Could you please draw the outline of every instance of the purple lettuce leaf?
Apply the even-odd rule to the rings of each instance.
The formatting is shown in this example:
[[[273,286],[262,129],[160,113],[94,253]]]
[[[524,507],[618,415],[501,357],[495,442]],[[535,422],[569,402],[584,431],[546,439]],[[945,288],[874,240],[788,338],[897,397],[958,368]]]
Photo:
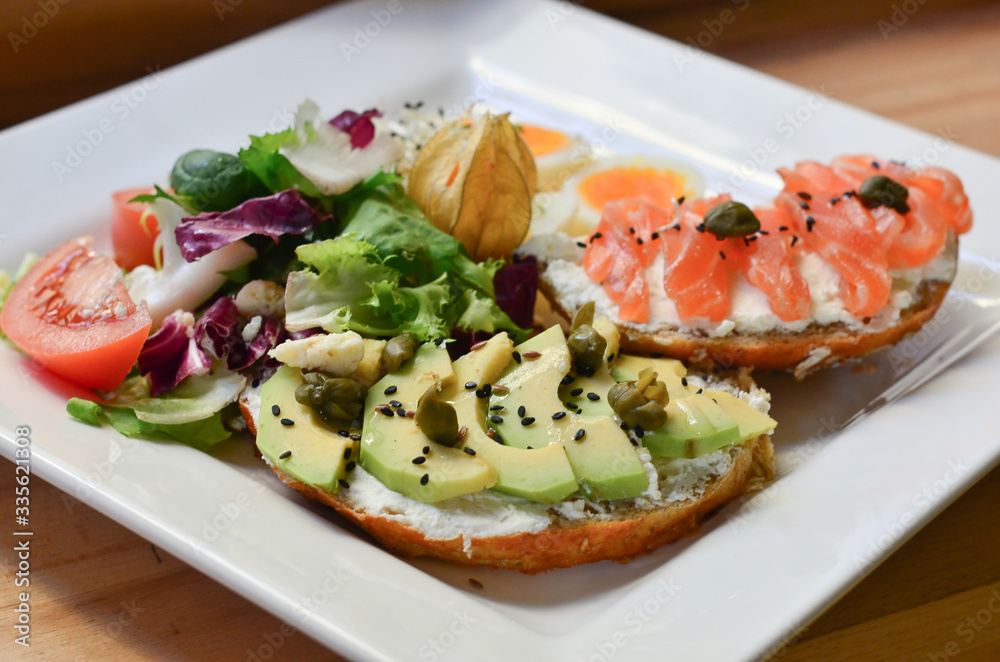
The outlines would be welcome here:
[[[191,262],[215,250],[253,234],[265,235],[276,241],[284,234],[301,234],[327,220],[330,216],[321,216],[309,205],[297,190],[286,190],[267,197],[250,199],[230,210],[221,212],[205,212],[192,217],[185,217],[175,230],[175,238],[186,261]]]
[[[284,338],[284,328],[280,320],[273,318],[263,318],[259,329],[253,338],[247,343],[241,336],[239,342],[233,346],[227,358],[227,367],[231,370],[241,370],[250,366],[266,355],[268,351],[278,345]]]
[[[220,297],[205,311],[195,326],[194,337],[199,347],[212,359],[223,359],[227,357],[235,346],[242,341],[238,326],[240,317],[232,297]]]
[[[349,134],[351,141],[352,149],[363,149],[374,139],[375,127],[370,118],[381,117],[382,113],[376,109],[369,109],[360,114],[354,111],[346,110],[330,120],[329,124],[342,131]]]
[[[533,255],[523,260],[506,264],[497,271],[493,281],[496,301],[499,308],[508,315],[513,322],[523,328],[532,328],[538,281],[537,263]]]
[[[150,395],[155,396],[176,386],[187,376],[207,374],[211,367],[211,360],[201,349],[195,340],[193,315],[182,311],[177,311],[164,319],[159,329],[146,340],[138,358],[138,367],[141,374],[150,376]]]

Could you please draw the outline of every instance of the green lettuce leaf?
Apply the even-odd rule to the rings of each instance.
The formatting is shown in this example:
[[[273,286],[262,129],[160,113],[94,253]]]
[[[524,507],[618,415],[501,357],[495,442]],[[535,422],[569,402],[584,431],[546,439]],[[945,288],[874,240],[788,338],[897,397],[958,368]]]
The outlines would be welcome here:
[[[493,278],[502,263],[498,261],[474,262],[457,239],[438,229],[426,219],[413,200],[406,196],[399,179],[386,177],[379,181],[370,180],[361,185],[364,189],[355,194],[353,190],[339,197],[336,212],[343,233],[361,238],[373,246],[386,265],[398,271],[403,278],[419,285],[443,280],[451,292],[444,316],[446,324],[469,330],[493,332],[499,329],[511,329],[524,339],[528,332],[518,328],[497,305],[494,297]]]
[[[286,285],[286,327],[292,330],[301,330],[318,326],[329,332],[353,331],[370,336],[391,336],[409,332],[423,339],[430,339],[448,333],[447,321],[441,315],[449,303],[451,294],[443,278],[414,287],[403,286],[400,273],[386,264],[373,245],[362,239],[347,235],[338,238],[301,246],[297,250],[298,259],[311,269],[290,273]]]
[[[106,422],[124,436],[132,438],[171,438],[204,451],[232,435],[223,425],[221,412],[217,412],[208,418],[181,424],[160,424],[146,422],[138,419],[135,412],[127,407],[104,406],[95,402],[78,398],[71,398],[67,404],[67,412],[76,419],[91,425],[99,426]]]

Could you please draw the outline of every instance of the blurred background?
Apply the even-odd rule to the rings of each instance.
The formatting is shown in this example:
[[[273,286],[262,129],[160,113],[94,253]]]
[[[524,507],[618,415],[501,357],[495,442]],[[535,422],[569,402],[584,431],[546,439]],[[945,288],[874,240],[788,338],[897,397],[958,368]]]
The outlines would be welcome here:
[[[1000,136],[990,104],[1000,98],[1000,44],[987,28],[1000,22],[1000,7],[990,0],[892,0],[805,2],[791,0],[590,0],[579,4],[677,40],[695,42],[702,49],[802,85],[822,80],[829,95],[928,131],[942,128],[941,107],[963,104],[962,123],[950,122],[958,140],[984,150],[1000,155]],[[0,90],[0,129],[146,75],[148,67],[165,68],[332,3],[327,0],[138,0],[126,3],[103,0],[4,0],[0,5]],[[740,12],[739,28],[702,35],[725,10]],[[921,85],[915,78],[931,70],[934,84]],[[961,35],[961,48],[955,49],[949,35]],[[992,80],[982,81],[983,70],[992,71]],[[931,30],[933,39],[922,39]]]

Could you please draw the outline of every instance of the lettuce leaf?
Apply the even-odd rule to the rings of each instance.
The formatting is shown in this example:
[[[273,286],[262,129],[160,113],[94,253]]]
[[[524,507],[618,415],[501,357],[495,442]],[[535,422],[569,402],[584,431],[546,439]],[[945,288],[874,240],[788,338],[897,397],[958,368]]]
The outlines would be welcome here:
[[[491,260],[475,263],[458,240],[438,229],[426,219],[414,201],[406,196],[398,177],[383,176],[380,181],[370,181],[339,197],[336,212],[342,233],[362,239],[373,247],[385,265],[399,272],[404,279],[419,285],[442,282],[450,292],[444,318],[446,323],[466,330],[494,332],[500,329],[512,330],[523,340],[529,332],[518,327],[496,303],[493,279],[502,262]]]
[[[216,444],[228,438],[232,434],[223,426],[221,411],[201,420],[179,424],[163,424],[151,423],[140,420],[132,409],[125,407],[104,406],[99,403],[79,398],[71,398],[67,404],[67,412],[76,419],[91,425],[100,426],[106,421],[121,434],[127,437],[150,438],[171,438],[201,450],[207,450]]]
[[[350,235],[301,246],[296,251],[299,259],[310,269],[291,273],[286,284],[285,303],[286,311],[285,326],[290,332],[320,327],[329,332],[352,330],[367,336],[391,336],[409,332],[428,340],[448,333],[448,321],[441,316],[450,301],[451,293],[443,278],[416,286],[403,286],[401,273],[387,265],[371,243]]]

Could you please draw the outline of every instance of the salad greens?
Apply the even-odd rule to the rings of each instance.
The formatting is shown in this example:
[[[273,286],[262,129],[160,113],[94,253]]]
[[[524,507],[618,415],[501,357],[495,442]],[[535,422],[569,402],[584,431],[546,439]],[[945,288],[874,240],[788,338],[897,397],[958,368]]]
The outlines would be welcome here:
[[[178,159],[171,174],[171,193],[160,188],[133,200],[149,203],[159,223],[163,257],[159,267],[139,266],[125,276],[133,300],[145,299],[158,330],[148,337],[137,361],[138,374],[99,402],[72,399],[66,407],[71,415],[94,426],[107,422],[126,436],[167,436],[204,449],[227,437],[222,412],[233,405],[248,379],[263,376],[277,364],[267,353],[283,341],[325,332],[354,331],[371,338],[391,338],[409,334],[418,341],[508,330],[523,340],[527,335],[498,303],[494,283],[503,263],[499,260],[474,261],[458,240],[434,226],[405,191],[402,178],[389,167],[401,154],[399,144],[372,124],[379,111],[344,112],[326,123],[315,104],[306,101],[296,115],[295,126],[279,133],[253,136],[237,156],[204,150],[189,151]],[[276,291],[284,310],[240,307],[244,289]],[[534,277],[523,268],[506,272],[506,280]],[[515,310],[510,293],[523,291],[504,282],[505,303]]]

